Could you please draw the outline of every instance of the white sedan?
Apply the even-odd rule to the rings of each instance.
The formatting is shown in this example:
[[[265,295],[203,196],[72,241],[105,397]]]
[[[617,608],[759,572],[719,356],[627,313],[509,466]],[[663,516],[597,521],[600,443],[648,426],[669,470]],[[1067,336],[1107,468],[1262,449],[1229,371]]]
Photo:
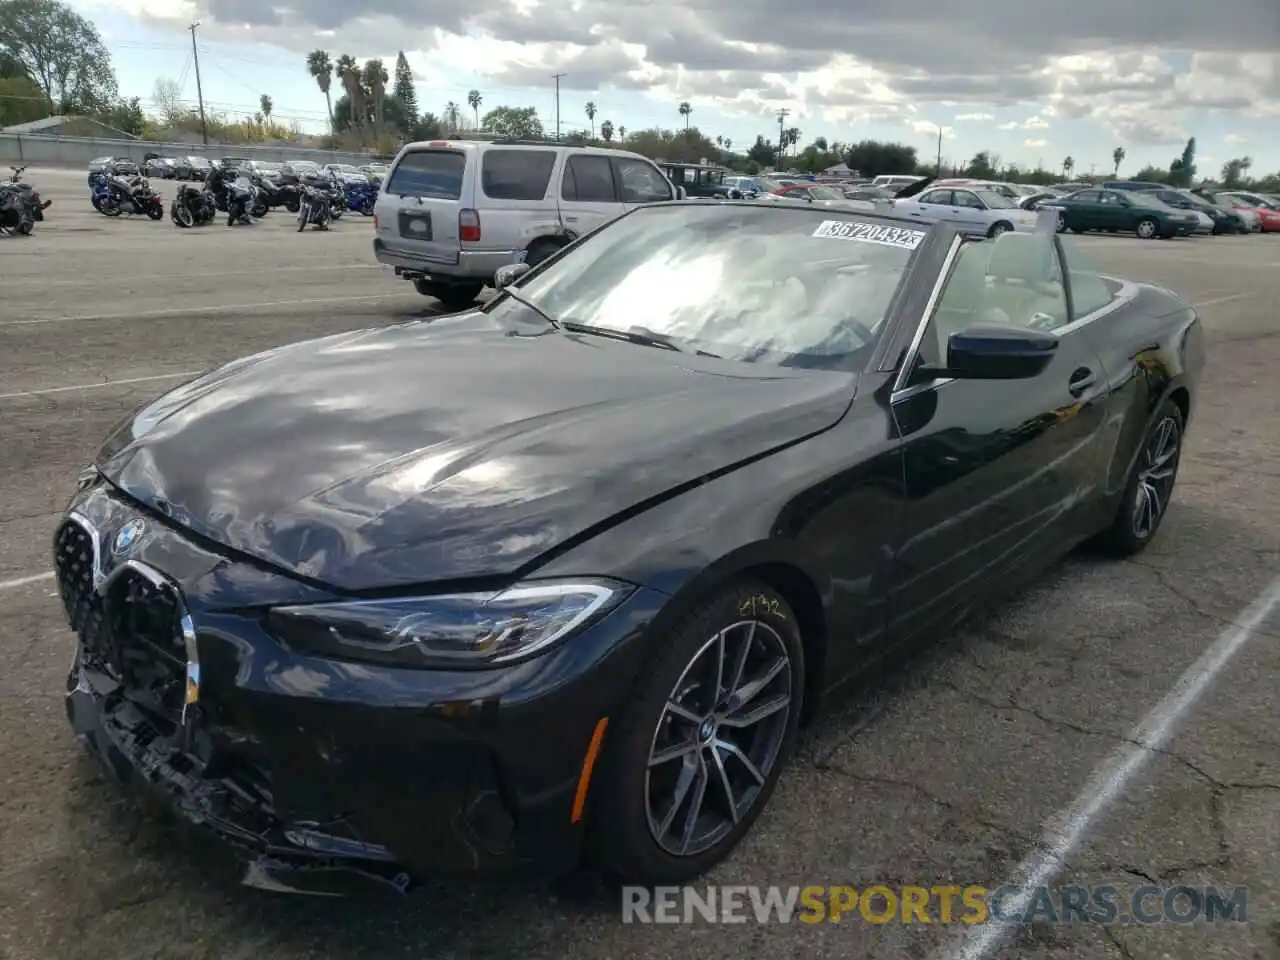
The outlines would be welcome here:
[[[1020,208],[1017,202],[997,192],[978,188],[936,186],[924,191],[918,198],[893,200],[895,212],[931,220],[944,220],[977,227],[992,237],[1011,230],[1026,232],[1035,231],[1038,213]]]

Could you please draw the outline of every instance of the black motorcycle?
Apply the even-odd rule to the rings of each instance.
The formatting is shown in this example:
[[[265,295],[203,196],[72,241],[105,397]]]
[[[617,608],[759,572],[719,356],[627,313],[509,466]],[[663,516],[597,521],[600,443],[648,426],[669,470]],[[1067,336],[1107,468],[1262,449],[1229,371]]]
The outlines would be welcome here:
[[[145,215],[154,220],[160,220],[164,215],[162,200],[151,188],[148,180],[141,177],[132,177],[112,176],[107,178],[105,195],[101,199],[98,205],[100,212],[108,217],[118,217],[122,215]]]
[[[35,223],[28,209],[27,202],[23,194],[8,183],[0,183],[0,236],[10,236],[15,234],[30,235]]]
[[[306,184],[303,184],[299,208],[297,214],[298,232],[302,232],[308,224],[314,225],[320,230],[327,230],[332,216],[331,198],[326,190]]]
[[[177,226],[187,228],[203,225],[213,221],[217,213],[217,208],[212,193],[203,187],[191,185],[184,185],[179,188],[170,207],[170,218]]]
[[[40,194],[29,184],[23,181],[22,176],[27,168],[25,165],[20,167],[10,167],[12,172],[5,186],[9,189],[16,192],[22,196],[26,208],[33,221],[40,222],[44,220],[44,212],[53,202],[49,200],[42,200]]]
[[[239,223],[251,226],[254,218],[260,218],[266,215],[269,209],[263,196],[262,191],[247,178],[224,181],[221,191],[214,194],[216,209],[228,214],[228,227]]]
[[[270,179],[260,174],[255,174],[249,179],[261,193],[263,201],[268,209],[283,207],[290,213],[296,213],[300,203],[300,191],[298,185],[278,181]]]

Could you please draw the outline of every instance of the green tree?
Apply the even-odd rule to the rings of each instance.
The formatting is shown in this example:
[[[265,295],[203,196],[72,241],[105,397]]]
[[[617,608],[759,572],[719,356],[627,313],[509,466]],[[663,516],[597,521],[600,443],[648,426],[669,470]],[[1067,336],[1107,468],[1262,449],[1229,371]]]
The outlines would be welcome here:
[[[1164,183],[1169,182],[1170,172],[1167,170],[1149,165],[1141,169],[1134,175],[1134,179],[1139,181],[1148,182]]]
[[[746,155],[748,159],[760,167],[766,167],[773,163],[777,154],[777,148],[761,135],[757,135],[755,142],[748,149]]]
[[[270,126],[274,106],[272,98],[266,94],[260,95],[260,111],[266,124]]]
[[[393,96],[399,102],[410,117],[418,118],[419,109],[416,94],[416,88],[411,68],[403,51],[399,51],[396,60]]]
[[[1232,158],[1222,166],[1221,173],[1222,186],[1229,188],[1242,188],[1247,182],[1247,175],[1254,161],[1249,157]]]
[[[19,124],[42,119],[50,115],[50,103],[41,88],[25,75],[0,79],[0,127]]]
[[[897,143],[863,140],[849,147],[844,158],[845,162],[850,168],[858,170],[861,176],[873,177],[883,174],[912,174],[918,171],[918,155],[915,147]]]
[[[499,106],[486,113],[481,123],[482,129],[502,137],[517,139],[541,139],[544,135],[543,127],[535,107],[521,107]]]
[[[96,117],[109,126],[135,136],[141,136],[146,132],[147,120],[138,97],[134,97],[115,102],[106,109],[94,112]]]
[[[1195,162],[1196,150],[1196,137],[1190,137],[1180,157],[1172,161],[1169,170],[1169,182],[1175,186],[1184,187],[1189,187],[1193,181],[1197,170]]]
[[[375,131],[379,135],[383,132],[385,124],[384,108],[386,100],[386,85],[390,78],[382,60],[375,58],[366,61],[361,71],[361,84],[367,95],[366,99],[371,107],[371,114]]]
[[[609,120],[602,121],[600,129],[600,134],[602,138],[607,144],[613,141],[615,130],[613,123]]]
[[[1113,176],[1118,178],[1120,166],[1126,158],[1126,150],[1121,146],[1117,146],[1113,151],[1112,157],[1113,161]]]
[[[689,130],[691,113],[694,111],[691,105],[688,101],[679,103],[678,112],[684,119],[686,132]]]
[[[595,140],[595,119],[597,115],[597,106],[593,101],[589,101],[585,107],[585,112],[589,119],[591,126],[591,139]]]
[[[61,114],[96,113],[112,109],[116,97],[117,83],[109,54],[97,31],[89,21],[58,0],[0,0],[0,53],[20,65]]]
[[[995,180],[998,174],[996,165],[993,161],[990,151],[984,151],[977,152],[970,161],[965,171],[965,175],[974,179],[983,180]]]
[[[468,104],[472,108],[477,127],[480,127],[480,122],[479,109],[483,101],[483,98],[479,90],[473,89],[468,92],[467,99]]]

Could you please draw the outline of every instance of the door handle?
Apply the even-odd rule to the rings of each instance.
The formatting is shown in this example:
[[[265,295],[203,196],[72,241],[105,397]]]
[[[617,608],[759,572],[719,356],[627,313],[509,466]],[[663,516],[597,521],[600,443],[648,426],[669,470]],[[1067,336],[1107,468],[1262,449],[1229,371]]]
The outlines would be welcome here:
[[[1070,394],[1076,398],[1080,397],[1096,383],[1095,373],[1087,368],[1080,368],[1073,373],[1070,379],[1068,389]]]

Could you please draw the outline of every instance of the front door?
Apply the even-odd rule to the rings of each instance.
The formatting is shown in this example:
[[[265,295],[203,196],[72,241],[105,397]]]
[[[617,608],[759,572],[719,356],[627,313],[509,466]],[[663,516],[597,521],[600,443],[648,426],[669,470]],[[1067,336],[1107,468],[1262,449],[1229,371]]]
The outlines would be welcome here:
[[[610,158],[619,192],[619,197],[625,209],[629,210],[637,206],[674,200],[673,186],[654,165],[638,158],[621,156]]]
[[[996,239],[970,242],[963,246],[942,294],[903,370],[944,366],[949,337],[976,323],[1001,323],[1061,332],[1055,356],[1039,376],[1021,380],[928,379],[901,375],[891,396],[894,421],[903,445],[906,496],[895,554],[897,572],[889,611],[894,639],[905,639],[942,625],[976,608],[990,586],[1040,569],[1061,553],[1086,498],[1104,472],[1101,430],[1105,419],[1104,378],[1098,356],[1072,324],[1057,241],[1053,235],[1007,233]]]

